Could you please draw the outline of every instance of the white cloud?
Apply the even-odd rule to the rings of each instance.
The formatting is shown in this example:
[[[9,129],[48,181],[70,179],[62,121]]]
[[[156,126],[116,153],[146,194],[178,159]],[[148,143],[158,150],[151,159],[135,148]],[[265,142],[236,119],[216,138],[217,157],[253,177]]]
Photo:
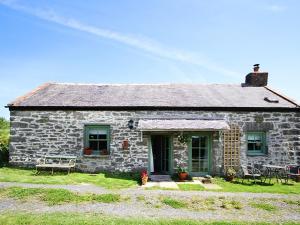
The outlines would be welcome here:
[[[282,12],[286,10],[288,8],[286,6],[278,5],[270,5],[265,8],[268,10],[274,12]]]
[[[61,16],[52,10],[44,10],[37,8],[28,7],[17,3],[13,0],[0,0],[0,4],[4,5],[12,9],[23,12],[47,21],[53,22],[60,25],[77,30],[98,36],[99,37],[108,39],[113,40],[126,45],[136,48],[152,54],[152,55],[167,59],[186,63],[198,66],[217,73],[227,76],[237,78],[239,77],[239,73],[232,71],[221,66],[213,62],[206,57],[201,55],[189,52],[168,47],[149,38],[141,36],[135,35],[130,35],[109,30],[82,23],[78,20]]]

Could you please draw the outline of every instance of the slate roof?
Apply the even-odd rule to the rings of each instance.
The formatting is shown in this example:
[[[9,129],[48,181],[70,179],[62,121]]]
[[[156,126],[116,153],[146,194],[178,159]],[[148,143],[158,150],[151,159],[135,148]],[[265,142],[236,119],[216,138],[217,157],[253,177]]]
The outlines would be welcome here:
[[[57,83],[46,83],[35,90],[25,95],[18,98],[7,106],[10,107],[98,107],[169,107],[174,108],[181,107],[194,108],[192,107],[203,108],[285,108],[292,109],[300,107],[295,102],[266,87],[243,87],[237,84],[79,84]],[[272,101],[278,101],[278,103],[263,100],[267,98]]]

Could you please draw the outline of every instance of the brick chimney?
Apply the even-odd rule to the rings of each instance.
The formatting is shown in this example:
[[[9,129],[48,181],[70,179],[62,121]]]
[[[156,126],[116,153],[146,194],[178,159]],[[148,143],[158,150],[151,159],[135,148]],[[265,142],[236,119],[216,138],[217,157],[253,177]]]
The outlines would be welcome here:
[[[260,72],[259,69],[259,64],[254,64],[253,72],[249,73],[246,77],[245,84],[244,82],[243,86],[254,87],[262,87],[267,86],[268,82],[268,72]]]

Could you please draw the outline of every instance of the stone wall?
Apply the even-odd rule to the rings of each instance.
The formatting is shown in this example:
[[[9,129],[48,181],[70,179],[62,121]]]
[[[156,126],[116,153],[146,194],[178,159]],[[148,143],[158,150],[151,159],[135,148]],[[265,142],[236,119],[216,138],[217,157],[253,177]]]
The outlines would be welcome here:
[[[34,166],[37,159],[47,154],[78,155],[78,169],[83,171],[94,172],[102,170],[119,171],[127,171],[147,168],[148,164],[148,148],[149,134],[142,135],[136,127],[140,118],[169,118],[223,119],[230,123],[239,124],[242,133],[241,142],[241,163],[245,164],[254,163],[264,163],[283,164],[290,162],[300,164],[300,113],[290,112],[219,112],[197,111],[11,111],[11,132],[10,155],[10,163],[14,165],[25,166]],[[84,141],[83,138],[85,124],[97,124],[110,125],[111,136],[110,147],[110,155],[98,157],[92,156],[83,156]],[[261,130],[267,132],[268,153],[264,156],[247,156],[247,149],[245,131],[250,131]],[[212,143],[212,171],[214,174],[219,172],[219,166],[222,165],[223,157],[223,144],[222,135],[214,131]],[[179,165],[187,166],[188,162],[188,155],[187,146],[180,144],[177,139],[175,134],[173,134],[173,156],[174,160],[173,165],[175,169]],[[129,150],[122,150],[122,142],[125,138],[129,140]],[[131,130],[126,125],[131,118],[135,121],[135,128]]]

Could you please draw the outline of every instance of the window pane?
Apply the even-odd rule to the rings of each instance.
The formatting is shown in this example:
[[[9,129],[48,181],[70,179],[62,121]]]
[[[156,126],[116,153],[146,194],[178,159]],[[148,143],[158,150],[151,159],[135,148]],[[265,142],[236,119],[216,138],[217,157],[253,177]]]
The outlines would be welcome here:
[[[193,148],[192,151],[192,159],[199,159],[199,149],[197,148]]]
[[[89,147],[93,150],[99,150],[98,145],[98,141],[89,141]]]
[[[89,139],[97,139],[97,135],[91,134],[89,134]]]
[[[99,148],[100,150],[105,149],[107,149],[107,141],[99,141]]]
[[[98,139],[107,139],[107,135],[105,134],[100,134],[102,135],[98,135]]]
[[[205,148],[206,146],[206,138],[208,137],[203,136],[205,137],[201,137],[200,139],[201,145],[200,147]]]
[[[248,143],[248,150],[251,151],[255,150],[255,144],[253,143]]]
[[[257,142],[256,144],[255,142],[255,149],[258,150],[262,150],[262,143],[261,142]]]
[[[207,158],[207,153],[206,155],[207,152],[205,148],[201,148],[200,151],[200,155],[201,159],[203,159]]]
[[[256,143],[258,140],[260,142],[262,139],[261,135],[255,135],[255,139]]]
[[[100,156],[101,155],[108,155],[109,153],[107,147],[107,141],[99,141]]]
[[[255,138],[254,135],[250,134],[248,134],[248,141],[252,141],[256,139]]]
[[[195,136],[193,136],[192,139],[192,147],[199,147],[199,141],[200,143],[199,137]]]

